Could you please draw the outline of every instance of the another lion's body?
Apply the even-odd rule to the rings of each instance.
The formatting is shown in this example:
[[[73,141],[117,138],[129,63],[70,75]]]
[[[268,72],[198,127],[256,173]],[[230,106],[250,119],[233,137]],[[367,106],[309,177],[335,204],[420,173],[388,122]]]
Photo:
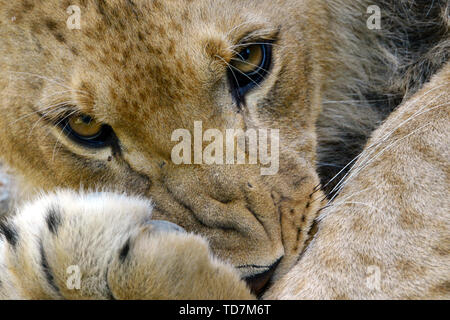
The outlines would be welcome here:
[[[437,0],[426,5],[415,1],[287,0],[204,0],[64,1],[0,0],[0,144],[2,160],[12,169],[18,183],[17,210],[0,224],[0,298],[253,298],[241,277],[255,283],[258,290],[264,289],[264,276],[273,276],[265,298],[450,298],[449,133],[449,3]],[[274,176],[260,176],[260,165],[177,165],[171,160],[172,133],[179,128],[194,131],[194,123],[201,121],[204,129],[278,129],[280,133],[279,172]],[[227,70],[240,47],[265,42],[272,44],[273,62],[266,78],[248,93],[243,103],[236,102]],[[113,129],[116,143],[104,148],[90,149],[71,140],[58,125],[75,112],[88,115]],[[381,11],[381,29],[369,30],[367,8],[375,3]],[[72,4],[81,10],[81,29],[68,28],[66,9]],[[69,285],[73,269],[82,277],[79,289]],[[187,233],[158,219],[172,222],[192,233]]]

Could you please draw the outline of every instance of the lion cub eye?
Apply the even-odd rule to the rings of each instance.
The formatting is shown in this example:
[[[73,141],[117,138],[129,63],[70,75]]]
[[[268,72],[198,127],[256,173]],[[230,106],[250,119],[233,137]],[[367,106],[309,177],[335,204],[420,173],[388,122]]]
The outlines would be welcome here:
[[[260,42],[262,43],[251,44],[246,47],[236,54],[236,56],[231,60],[229,74],[229,79],[238,98],[241,99],[252,89],[260,84],[267,76],[272,62],[272,47],[271,43]]]
[[[258,67],[259,69],[264,59],[264,51],[262,45],[251,45],[243,50],[239,53],[238,53],[237,57],[232,59],[232,64],[235,68],[244,73],[251,73],[257,71]]]
[[[80,116],[76,116],[69,118],[68,124],[73,132],[74,133],[85,139],[95,139],[101,133],[102,129],[102,124],[93,119],[90,116],[82,115]]]
[[[99,148],[108,146],[112,140],[113,132],[111,127],[100,122],[87,115],[81,114],[82,115],[77,115],[67,118],[63,124],[63,130],[71,139],[80,144],[87,147],[95,147]]]

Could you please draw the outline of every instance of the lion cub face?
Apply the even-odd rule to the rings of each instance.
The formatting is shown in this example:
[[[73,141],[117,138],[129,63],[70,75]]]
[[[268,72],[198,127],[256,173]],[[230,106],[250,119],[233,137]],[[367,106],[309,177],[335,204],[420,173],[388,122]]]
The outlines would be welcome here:
[[[174,222],[187,230],[207,236],[216,254],[236,266],[244,277],[250,277],[262,287],[277,265],[279,274],[297,258],[319,203],[315,191],[318,181],[315,171],[315,121],[319,111],[319,75],[316,67],[314,51],[305,30],[316,32],[313,24],[301,28],[293,12],[305,10],[297,0],[295,8],[288,2],[274,10],[274,1],[142,1],[48,1],[38,4],[31,1],[2,1],[2,36],[0,42],[10,54],[1,58],[0,103],[4,116],[0,121],[0,141],[7,161],[21,172],[29,183],[40,189],[50,190],[57,187],[109,189],[144,195],[154,201],[154,218]],[[224,147],[227,129],[257,132],[258,138],[279,131],[278,138],[267,139],[268,154],[273,153],[274,172],[264,175],[261,169],[272,165],[265,162],[250,163],[250,151],[246,150],[243,165],[227,162],[225,149],[222,164],[217,149],[211,154],[217,162],[205,163],[206,149],[213,139],[205,133],[210,129],[216,139],[222,133]],[[190,133],[193,149],[179,153],[187,161],[179,163],[173,159],[174,149],[181,141],[173,138],[176,132]],[[68,29],[66,8],[72,4],[80,7],[81,29]]]

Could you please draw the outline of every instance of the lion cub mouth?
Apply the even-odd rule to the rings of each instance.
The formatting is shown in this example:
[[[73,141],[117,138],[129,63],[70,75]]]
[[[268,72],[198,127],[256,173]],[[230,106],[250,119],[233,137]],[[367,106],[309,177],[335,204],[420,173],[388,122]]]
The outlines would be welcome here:
[[[270,280],[271,280],[281,260],[281,258],[278,260],[271,266],[265,271],[261,273],[253,275],[244,279],[247,283],[252,293],[259,297],[264,293],[270,284]]]

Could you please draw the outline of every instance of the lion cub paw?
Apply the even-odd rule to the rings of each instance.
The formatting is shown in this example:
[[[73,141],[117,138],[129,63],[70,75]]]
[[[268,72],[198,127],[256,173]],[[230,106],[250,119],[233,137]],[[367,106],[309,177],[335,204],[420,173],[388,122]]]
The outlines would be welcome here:
[[[13,218],[3,224],[2,229],[15,236],[5,237],[5,260],[8,267],[3,270],[15,270],[8,277],[24,298],[39,299],[39,298],[104,299],[245,299],[252,298],[247,287],[232,267],[214,258],[205,239],[199,236],[185,232],[181,227],[166,221],[151,220],[152,207],[150,202],[144,199],[111,193],[101,192],[85,194],[68,191],[61,191],[54,194],[45,196],[24,206]]]

